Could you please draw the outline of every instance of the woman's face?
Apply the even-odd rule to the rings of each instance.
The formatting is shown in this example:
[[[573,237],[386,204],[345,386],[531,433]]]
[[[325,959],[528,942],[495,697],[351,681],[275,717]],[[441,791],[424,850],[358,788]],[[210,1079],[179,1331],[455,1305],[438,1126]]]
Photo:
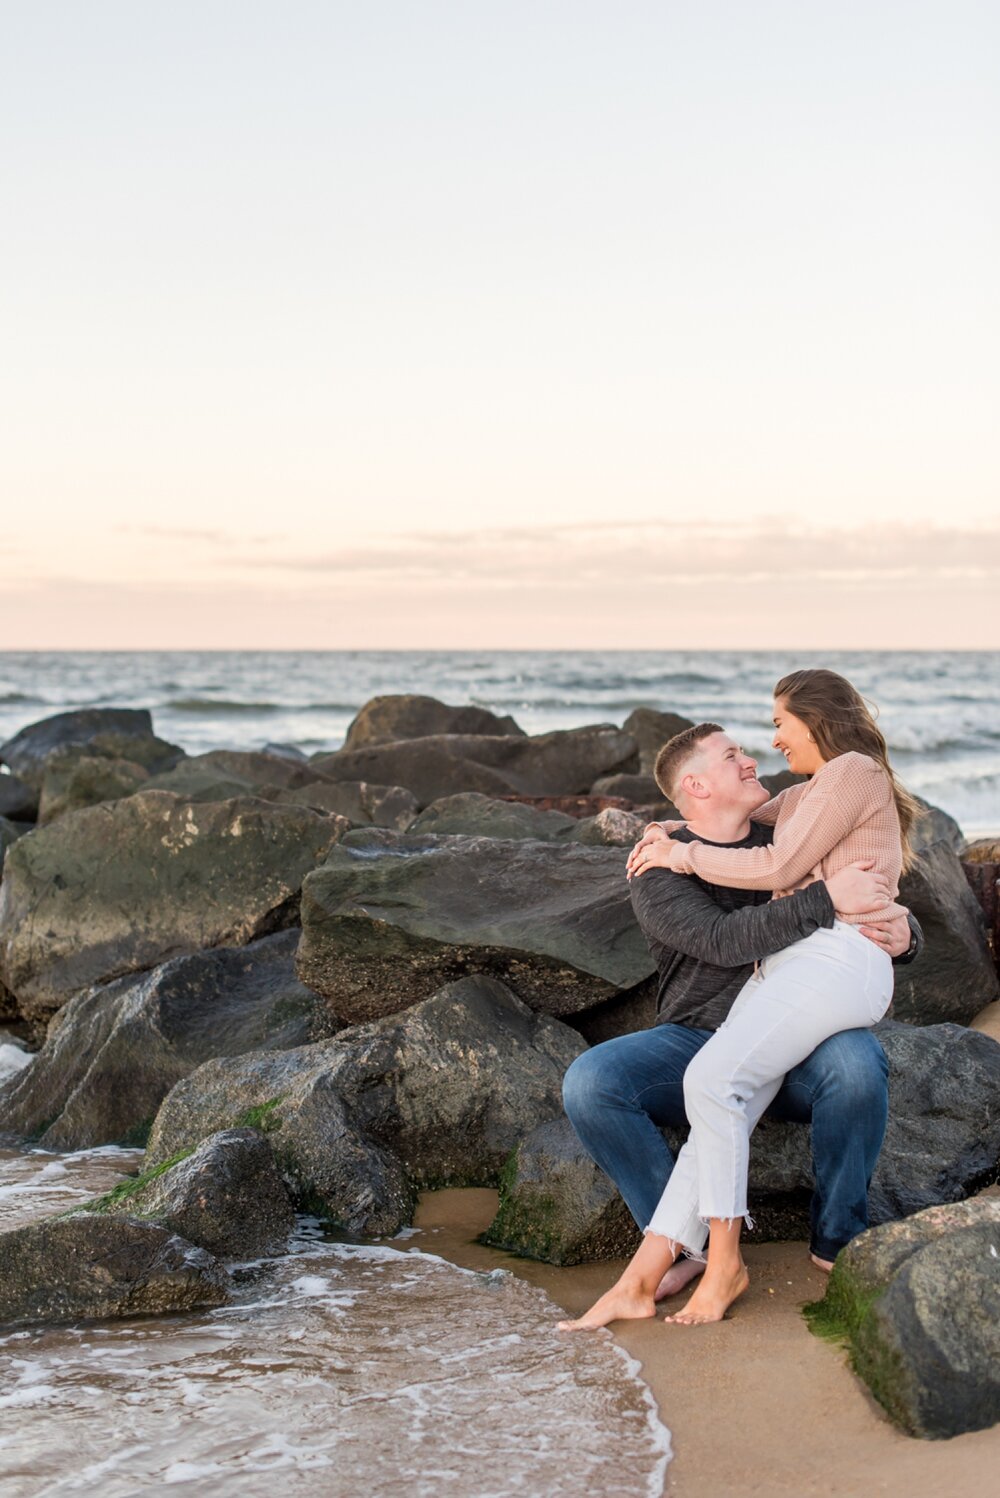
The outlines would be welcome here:
[[[806,724],[787,709],[782,699],[774,699],[773,718],[776,731],[773,740],[773,746],[785,756],[789,768],[794,774],[813,775],[825,762]]]

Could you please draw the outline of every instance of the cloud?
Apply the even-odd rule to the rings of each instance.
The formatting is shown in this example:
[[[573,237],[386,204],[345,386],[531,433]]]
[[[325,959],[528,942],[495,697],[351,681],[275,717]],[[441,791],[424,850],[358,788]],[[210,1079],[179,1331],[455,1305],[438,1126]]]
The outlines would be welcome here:
[[[858,531],[771,521],[729,525],[636,521],[510,529],[486,528],[444,533],[414,532],[387,540],[312,553],[275,550],[265,556],[233,555],[229,567],[324,579],[418,583],[460,586],[464,583],[514,590],[543,585],[562,592],[585,586],[665,581],[682,588],[735,580],[764,583],[794,580],[918,583],[920,579],[1000,578],[1000,528],[947,529],[925,526],[875,525]]]

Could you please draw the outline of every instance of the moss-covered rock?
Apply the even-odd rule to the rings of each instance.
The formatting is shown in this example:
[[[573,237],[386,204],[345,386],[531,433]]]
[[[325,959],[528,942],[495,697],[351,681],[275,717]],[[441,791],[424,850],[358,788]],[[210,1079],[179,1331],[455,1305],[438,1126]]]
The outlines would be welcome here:
[[[991,1193],[968,1201],[933,1207],[901,1222],[883,1224],[858,1237],[838,1255],[824,1300],[806,1308],[807,1319],[818,1335],[844,1340],[849,1348],[853,1366],[897,1423],[914,1436],[945,1437],[988,1426],[1000,1420],[1000,1195]]]
[[[530,1010],[494,979],[478,978],[459,981],[402,1014],[346,1030],[332,1040],[284,1052],[260,1051],[242,1057],[208,1062],[175,1087],[163,1102],[150,1138],[147,1159],[157,1162],[219,1130],[250,1123],[263,1130],[299,1207],[318,1212],[351,1231],[371,1236],[390,1234],[411,1221],[418,1190],[441,1185],[495,1186],[507,1156],[524,1131],[561,1113],[561,1078],[584,1044],[567,1026]]]

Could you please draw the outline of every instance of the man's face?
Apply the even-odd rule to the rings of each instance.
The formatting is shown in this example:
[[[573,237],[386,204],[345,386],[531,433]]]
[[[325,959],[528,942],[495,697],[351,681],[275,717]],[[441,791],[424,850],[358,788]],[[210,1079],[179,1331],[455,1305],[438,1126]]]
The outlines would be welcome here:
[[[689,779],[708,792],[707,796],[689,798],[689,806],[711,806],[713,810],[739,809],[748,813],[769,800],[769,794],[757,778],[757,761],[743,750],[731,736],[723,732],[717,732],[703,740],[682,781]]]

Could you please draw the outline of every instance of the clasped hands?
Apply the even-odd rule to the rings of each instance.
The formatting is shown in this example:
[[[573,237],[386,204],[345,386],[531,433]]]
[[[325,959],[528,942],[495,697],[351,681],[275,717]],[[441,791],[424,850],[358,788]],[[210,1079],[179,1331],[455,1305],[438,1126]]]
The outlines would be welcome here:
[[[628,879],[639,876],[655,867],[671,869],[676,872],[683,872],[684,845],[673,840],[670,834],[686,825],[683,821],[669,821],[662,823],[652,823],[648,825],[642,837],[631,850],[626,865],[626,875]]]

